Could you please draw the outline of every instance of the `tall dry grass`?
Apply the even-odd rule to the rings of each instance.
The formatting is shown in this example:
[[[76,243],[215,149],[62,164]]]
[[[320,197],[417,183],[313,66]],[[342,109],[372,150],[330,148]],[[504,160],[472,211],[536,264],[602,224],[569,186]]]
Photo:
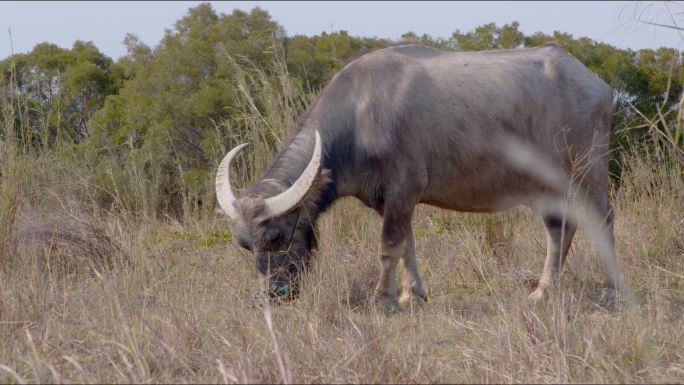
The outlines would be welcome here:
[[[580,230],[574,242],[560,286],[543,305],[531,309],[525,300],[542,268],[546,242],[541,222],[525,208],[492,215],[454,213],[419,205],[414,224],[420,269],[431,300],[425,305],[414,304],[401,313],[389,316],[372,305],[371,294],[379,273],[376,253],[381,222],[378,216],[352,199],[344,198],[320,219],[320,249],[313,272],[306,278],[300,299],[277,306],[253,303],[254,268],[252,257],[232,242],[227,221],[221,216],[189,210],[183,221],[140,214],[156,204],[149,181],[96,169],[72,146],[29,154],[18,151],[7,134],[0,143],[0,262],[0,382],[574,382],[684,382],[684,185],[681,166],[642,152],[627,157],[621,183],[613,192],[617,253],[636,302],[612,313],[597,305],[604,274],[587,234]],[[243,84],[242,102],[231,120],[216,126],[229,140],[226,147],[248,140],[254,144],[250,155],[235,168],[249,170],[237,176],[234,185],[245,186],[286,138],[286,129],[308,97],[287,81],[282,69],[268,74],[235,58],[237,84]],[[98,190],[119,201],[121,210],[106,210],[99,206]],[[13,121],[17,112],[4,103],[4,122]],[[109,172],[113,183],[97,176]],[[219,148],[217,160],[227,149]]]

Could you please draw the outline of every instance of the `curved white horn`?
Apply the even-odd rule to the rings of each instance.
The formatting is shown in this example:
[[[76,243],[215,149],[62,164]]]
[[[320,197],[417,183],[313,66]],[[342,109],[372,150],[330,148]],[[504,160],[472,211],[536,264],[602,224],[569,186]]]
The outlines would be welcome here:
[[[230,168],[234,157],[249,143],[244,143],[232,149],[222,160],[218,168],[215,181],[215,185],[217,200],[220,207],[234,222],[238,216],[233,204],[236,199],[232,191],[232,188],[230,182]]]
[[[270,209],[271,217],[277,217],[289,211],[301,203],[318,175],[321,164],[321,140],[317,129],[315,132],[315,144],[313,153],[309,163],[301,175],[292,186],[283,192],[275,196],[265,199],[266,206]]]

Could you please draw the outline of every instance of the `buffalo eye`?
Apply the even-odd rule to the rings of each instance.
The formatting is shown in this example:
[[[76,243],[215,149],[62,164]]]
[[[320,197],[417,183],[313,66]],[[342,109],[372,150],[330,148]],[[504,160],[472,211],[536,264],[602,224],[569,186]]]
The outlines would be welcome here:
[[[269,246],[277,246],[281,244],[283,239],[283,235],[279,228],[273,227],[268,227],[267,229],[266,227],[264,234],[264,238],[266,242]]]

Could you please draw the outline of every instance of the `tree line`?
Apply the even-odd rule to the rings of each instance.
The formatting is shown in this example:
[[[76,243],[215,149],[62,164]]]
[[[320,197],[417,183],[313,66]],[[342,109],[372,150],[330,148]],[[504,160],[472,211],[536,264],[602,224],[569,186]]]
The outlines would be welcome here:
[[[380,38],[355,37],[341,31],[310,36],[287,36],[283,28],[264,10],[255,8],[248,12],[236,10],[229,14],[219,14],[207,3],[192,8],[167,31],[157,46],[150,47],[131,34],[123,39],[128,53],[116,61],[106,56],[92,42],[76,41],[70,49],[47,43],[37,44],[30,53],[12,55],[0,62],[0,74],[5,122],[0,128],[0,137],[6,142],[14,140],[22,153],[37,153],[59,146],[68,146],[84,154],[94,166],[134,159],[138,172],[149,173],[157,180],[155,191],[160,198],[154,212],[177,212],[174,202],[178,196],[204,196],[211,191],[211,176],[220,156],[253,125],[247,121],[252,117],[286,113],[273,111],[275,106],[288,112],[275,123],[291,123],[308,102],[307,95],[315,94],[332,74],[352,58],[376,49],[399,43],[419,43],[455,52],[507,48],[534,47],[553,41],[568,51],[615,89],[616,108],[613,122],[614,130],[612,170],[619,175],[620,148],[628,141],[646,141],[648,129],[640,123],[642,118],[656,116],[660,106],[664,111],[678,104],[684,80],[684,68],[681,54],[673,48],[630,50],[557,31],[550,35],[539,32],[526,36],[515,22],[501,26],[491,23],[466,32],[457,30],[446,39],[406,32],[398,42]],[[276,135],[267,140],[276,148],[279,143]],[[303,90],[301,96],[291,90]]]

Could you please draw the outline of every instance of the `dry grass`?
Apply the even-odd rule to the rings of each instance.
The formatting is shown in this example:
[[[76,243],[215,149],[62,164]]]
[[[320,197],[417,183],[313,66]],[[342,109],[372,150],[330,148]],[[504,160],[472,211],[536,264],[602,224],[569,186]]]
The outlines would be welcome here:
[[[614,198],[617,249],[624,275],[637,301],[613,313],[598,306],[603,276],[598,257],[582,230],[575,239],[560,288],[540,307],[530,309],[525,301],[542,269],[546,242],[541,222],[524,208],[496,215],[458,214],[420,205],[414,223],[420,268],[430,301],[388,316],[372,304],[371,296],[379,271],[376,253],[381,219],[352,199],[342,200],[323,216],[320,225],[320,253],[298,300],[278,306],[253,306],[255,268],[251,255],[235,246],[225,219],[214,215],[186,213],[182,223],[145,214],[156,203],[137,174],[117,179],[117,169],[95,169],[68,152],[50,151],[26,157],[0,141],[0,382],[585,382],[684,382],[684,183],[681,166],[636,156],[629,159]],[[255,174],[285,134],[274,127],[288,127],[304,97],[291,90],[281,71],[273,80],[261,71],[237,72],[236,82],[257,88],[260,104],[246,91],[243,96],[243,116],[216,127],[231,145],[248,139],[257,149],[238,185]],[[98,204],[97,192],[119,202],[117,212],[106,212]],[[14,120],[10,104],[4,103],[6,128]],[[251,108],[257,104],[280,107],[260,112]],[[112,177],[105,190],[96,175]],[[216,149],[218,159],[226,149]]]
[[[341,201],[321,219],[321,252],[299,300],[273,307],[254,307],[251,300],[255,272],[251,256],[232,244],[226,221],[216,218],[187,224],[139,219],[119,214],[95,216],[83,211],[77,203],[65,204],[63,197],[22,205],[16,216],[16,237],[35,240],[21,243],[0,277],[0,378],[2,382],[562,382],[680,382],[684,380],[684,183],[676,168],[658,166],[634,157],[615,196],[617,248],[624,271],[638,303],[612,313],[596,305],[603,277],[597,256],[581,231],[575,240],[561,287],[546,304],[532,310],[524,303],[532,282],[542,270],[545,243],[541,222],[523,208],[491,216],[452,213],[421,205],[415,223],[420,268],[428,288],[430,302],[389,317],[374,307],[369,299],[378,273],[376,254],[381,219],[351,199]],[[52,238],[37,229],[53,228]],[[51,215],[36,214],[38,207]]]

